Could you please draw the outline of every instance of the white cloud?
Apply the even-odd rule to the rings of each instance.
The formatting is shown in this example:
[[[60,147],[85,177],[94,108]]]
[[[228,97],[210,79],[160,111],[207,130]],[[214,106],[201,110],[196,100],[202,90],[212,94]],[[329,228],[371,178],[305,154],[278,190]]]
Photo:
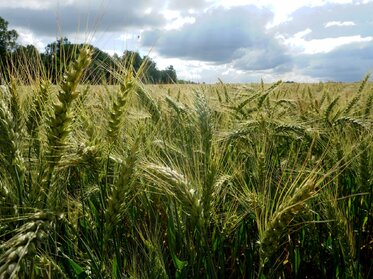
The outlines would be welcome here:
[[[159,69],[163,69],[170,65],[174,65],[179,79],[196,82],[217,83],[220,77],[224,82],[231,83],[259,82],[262,77],[265,82],[274,82],[280,80],[289,80],[301,82],[317,82],[319,80],[303,74],[299,72],[301,71],[295,72],[279,73],[275,72],[271,69],[263,70],[257,70],[249,71],[237,69],[234,65],[234,63],[230,63],[219,65],[207,62],[203,62],[196,60],[187,60],[176,58],[165,58],[156,53],[150,55],[155,62],[156,62]]]
[[[173,10],[167,9],[165,9],[161,11],[161,13],[168,21],[175,20],[181,16],[181,15],[180,11]]]
[[[358,0],[354,1],[354,2],[359,5],[364,4],[366,4],[370,2],[373,2],[373,0]]]
[[[274,75],[270,75],[270,76],[264,79],[267,82],[273,82],[277,80],[288,81],[293,81],[305,83],[315,83],[321,81],[317,78],[316,78],[303,74],[302,74],[300,70],[296,70],[294,71],[282,74],[279,74],[275,76]]]
[[[153,9],[150,7],[144,10],[144,14],[148,15],[152,13]]]
[[[286,1],[266,0],[262,1],[259,0],[255,1],[251,1],[255,4],[264,7],[269,8],[275,15],[272,22],[268,23],[266,27],[268,30],[282,23],[290,21],[293,19],[291,15],[297,10],[304,7],[316,7],[323,6],[327,4],[348,4],[354,2],[351,0],[292,0]]]
[[[117,52],[119,51],[112,49],[102,49],[102,51],[110,55],[111,56],[113,56],[115,54],[119,55],[122,54]]]
[[[276,37],[297,54],[308,54],[327,53],[341,46],[356,43],[362,43],[369,42],[373,41],[373,37],[369,36],[367,37],[363,37],[359,35],[351,36],[344,36],[333,38],[329,38],[308,40],[304,39],[304,36],[310,33],[310,30],[306,30],[296,33],[295,35],[289,38],[286,38],[280,35]]]
[[[17,28],[18,36],[19,34],[18,41],[21,45],[33,45],[40,51],[44,51],[45,45],[42,41],[42,40],[35,38],[34,34],[30,30],[20,27],[21,28]]]
[[[193,24],[196,20],[196,18],[194,17],[180,17],[178,18],[177,18],[171,22],[170,22],[163,28],[166,30],[175,30],[179,29],[186,24]]]
[[[352,21],[331,21],[329,22],[328,22],[324,25],[325,27],[326,28],[334,26],[355,26],[356,24]]]
[[[138,38],[136,37],[140,35],[135,36],[134,33],[124,33],[126,34],[122,34],[118,37],[117,38],[118,40],[126,42],[126,41],[135,39],[135,37]]]
[[[179,79],[188,80],[196,82],[199,82],[203,80],[203,76],[200,73],[207,70],[211,67],[207,63],[195,60],[187,60],[176,58],[165,58],[154,52],[150,53],[150,57],[156,62],[158,69],[164,69],[170,65],[172,65],[176,68],[178,77]]]
[[[313,31],[309,28],[306,29],[295,34],[294,35],[293,37],[297,39],[301,39],[305,37],[307,35],[311,33]]]
[[[221,6],[227,9],[229,9],[233,7],[253,5],[262,8],[266,8],[272,11],[275,15],[272,22],[268,23],[266,27],[268,30],[282,23],[287,22],[292,20],[292,13],[299,9],[303,7],[318,7],[323,6],[329,4],[336,4],[340,5],[347,4],[351,4],[355,2],[368,2],[373,0],[363,0],[359,1],[353,0],[289,0],[285,1],[271,0],[211,0],[207,2],[213,3],[209,8],[217,7]]]

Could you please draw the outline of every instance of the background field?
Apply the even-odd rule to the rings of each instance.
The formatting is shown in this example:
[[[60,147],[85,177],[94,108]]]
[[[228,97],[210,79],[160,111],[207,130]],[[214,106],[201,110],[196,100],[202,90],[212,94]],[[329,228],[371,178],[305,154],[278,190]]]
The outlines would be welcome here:
[[[373,89],[367,77],[360,83],[276,84],[214,85],[142,85],[131,73],[118,75],[118,86],[80,84],[83,72],[90,60],[89,50],[82,50],[79,58],[69,69],[63,81],[53,85],[42,79],[36,79],[27,87],[15,78],[0,89],[0,278],[296,278],[370,278],[373,274],[373,218],[372,214],[373,156]]]

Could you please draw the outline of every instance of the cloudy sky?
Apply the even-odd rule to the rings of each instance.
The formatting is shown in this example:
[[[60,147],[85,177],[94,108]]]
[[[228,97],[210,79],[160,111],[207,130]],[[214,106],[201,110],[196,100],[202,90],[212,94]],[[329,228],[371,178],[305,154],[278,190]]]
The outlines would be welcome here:
[[[116,53],[120,54],[126,49],[139,51],[142,55],[149,54],[161,69],[173,64],[180,78],[200,82],[215,83],[218,77],[227,82],[256,82],[262,78],[269,83],[278,79],[311,82],[332,80],[339,81],[354,81],[362,79],[365,74],[373,69],[373,0],[199,0],[11,0],[0,0],[0,16],[9,21],[9,27],[18,31],[20,44],[33,44],[42,51],[48,43],[54,41],[56,37],[66,36],[73,42],[88,42],[111,54]]]

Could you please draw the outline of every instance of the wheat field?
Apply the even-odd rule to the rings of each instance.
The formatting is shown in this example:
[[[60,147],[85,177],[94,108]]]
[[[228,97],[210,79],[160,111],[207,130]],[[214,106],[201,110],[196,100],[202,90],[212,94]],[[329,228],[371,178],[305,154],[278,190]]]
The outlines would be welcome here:
[[[125,69],[117,74],[117,85],[90,85],[84,83],[84,72],[91,60],[91,51],[85,47],[59,83],[53,85],[42,74],[26,84],[16,75],[0,90],[0,278],[373,278],[373,88],[368,75],[359,83],[288,84],[279,82],[270,84],[160,85],[143,85],[138,77]]]

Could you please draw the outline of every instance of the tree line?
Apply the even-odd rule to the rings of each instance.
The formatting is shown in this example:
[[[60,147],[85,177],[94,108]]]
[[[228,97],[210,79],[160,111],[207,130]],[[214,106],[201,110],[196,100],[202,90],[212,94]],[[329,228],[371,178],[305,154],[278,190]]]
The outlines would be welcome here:
[[[54,83],[59,81],[71,61],[75,59],[79,53],[80,48],[84,44],[76,44],[71,42],[65,37],[50,43],[45,47],[45,51],[40,53],[38,49],[33,45],[27,45],[25,46],[17,44],[18,34],[15,30],[8,30],[8,22],[0,16],[0,84],[2,79],[6,79],[12,76],[24,77],[25,81],[38,77],[43,76]],[[123,69],[132,70],[134,74],[139,74],[139,78],[146,83],[157,83],[166,84],[178,82],[176,71],[172,65],[163,70],[159,70],[155,62],[148,56],[141,56],[138,52],[132,51],[126,51],[120,56],[116,54],[112,56],[92,45],[90,45],[93,51],[93,60],[86,72],[84,80],[87,83],[100,83],[113,84],[117,80],[117,76]]]

